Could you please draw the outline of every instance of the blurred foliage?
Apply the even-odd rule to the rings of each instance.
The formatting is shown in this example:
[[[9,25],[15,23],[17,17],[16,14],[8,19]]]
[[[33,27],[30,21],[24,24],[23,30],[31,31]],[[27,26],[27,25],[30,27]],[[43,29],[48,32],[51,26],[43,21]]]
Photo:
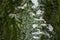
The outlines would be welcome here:
[[[29,33],[31,33],[33,29],[32,30],[31,24],[35,23],[38,23],[34,21],[33,18],[35,17],[33,17],[29,14],[27,13],[32,12],[37,12],[35,11],[39,9],[40,8],[34,9],[30,7],[33,5],[31,1],[32,0],[0,0],[0,40],[33,40],[31,39],[32,35]],[[60,26],[59,28],[60,24],[60,21],[59,23],[60,19],[60,0],[45,0],[45,2],[43,2],[40,0],[39,0],[39,4],[41,2],[45,5],[44,8],[45,8],[44,19],[46,20],[48,24],[51,24],[54,28],[55,33],[56,31],[56,35],[53,36],[55,37],[50,40],[60,40],[59,36],[60,38]],[[16,7],[20,6],[20,7],[24,5],[26,3],[27,3],[27,7],[24,8],[26,9],[19,8],[19,9]],[[43,38],[47,37],[43,35],[41,36],[43,36],[42,40],[43,40]],[[39,22],[38,22],[39,25],[41,23]],[[11,14],[12,14],[12,15],[11,16]],[[18,15],[17,16],[17,14],[18,14]],[[29,24],[30,24],[30,25],[29,26]],[[27,34],[28,34],[28,35],[27,36]]]
[[[45,4],[45,11],[44,18],[49,25],[50,23],[53,27],[55,32],[56,32],[56,36],[55,34],[54,39],[50,39],[53,40],[60,40],[59,36],[60,38],[60,21],[59,23],[60,19],[60,0],[47,0]]]
[[[22,0],[0,0],[0,40],[20,40],[19,38],[21,37],[18,37],[18,34],[21,34],[19,33],[20,32],[20,28],[18,28],[18,23],[16,23],[16,18],[15,17],[12,18],[8,15],[13,14],[13,15],[18,14],[18,11],[16,12],[15,7],[19,6],[19,5],[21,5],[21,2],[23,2]],[[21,22],[19,22],[20,25],[21,25]],[[21,14],[20,12],[19,14]],[[20,21],[22,20],[20,19]],[[25,0],[24,0],[25,1]]]

